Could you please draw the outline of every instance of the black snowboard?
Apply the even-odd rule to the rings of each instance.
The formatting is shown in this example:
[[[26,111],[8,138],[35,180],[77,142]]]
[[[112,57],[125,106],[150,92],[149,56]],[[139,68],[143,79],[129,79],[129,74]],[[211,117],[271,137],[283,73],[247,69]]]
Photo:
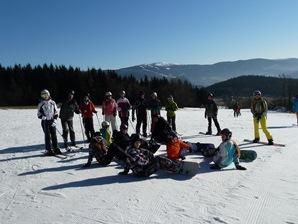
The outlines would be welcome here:
[[[242,162],[250,162],[254,161],[257,157],[257,155],[256,151],[252,150],[240,150],[241,154],[239,159],[241,163]]]

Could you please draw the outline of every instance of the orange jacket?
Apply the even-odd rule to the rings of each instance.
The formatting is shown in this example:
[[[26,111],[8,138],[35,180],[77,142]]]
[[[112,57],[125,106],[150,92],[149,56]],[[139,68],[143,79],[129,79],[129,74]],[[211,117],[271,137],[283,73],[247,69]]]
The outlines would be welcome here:
[[[168,158],[174,160],[178,160],[180,158],[180,154],[182,149],[189,149],[189,145],[185,143],[181,140],[177,138],[175,138],[172,140],[166,145],[167,155]]]

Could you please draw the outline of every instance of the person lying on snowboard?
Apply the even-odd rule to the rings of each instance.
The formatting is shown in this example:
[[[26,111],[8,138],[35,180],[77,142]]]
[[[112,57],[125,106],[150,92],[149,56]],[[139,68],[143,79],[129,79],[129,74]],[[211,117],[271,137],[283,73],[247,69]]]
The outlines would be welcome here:
[[[174,161],[164,157],[158,156],[154,156],[152,152],[141,147],[141,140],[139,135],[135,134],[131,139],[131,146],[125,151],[127,158],[126,165],[124,170],[118,174],[123,175],[127,175],[129,172],[129,170],[132,170],[133,174],[139,177],[148,177],[160,169],[166,170],[171,172],[178,173],[180,171],[182,164],[180,161]]]
[[[221,130],[220,134],[222,139],[222,142],[217,149],[217,153],[213,156],[213,162],[215,163],[210,166],[211,169],[221,169],[228,166],[233,162],[235,165],[236,169],[241,170],[246,170],[246,168],[239,165],[240,150],[238,145],[232,140],[231,141],[232,133],[229,129],[225,128],[226,129]]]

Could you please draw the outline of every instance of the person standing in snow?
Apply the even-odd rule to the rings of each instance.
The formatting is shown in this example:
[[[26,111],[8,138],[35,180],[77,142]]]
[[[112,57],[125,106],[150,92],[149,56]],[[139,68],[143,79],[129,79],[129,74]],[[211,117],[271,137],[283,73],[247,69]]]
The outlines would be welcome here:
[[[94,136],[94,130],[93,117],[93,113],[97,113],[97,112],[93,103],[90,99],[88,95],[87,94],[84,98],[83,102],[80,106],[80,110],[82,114],[83,122],[85,130],[85,133],[87,137],[87,141],[90,142],[92,137]]]
[[[176,124],[175,119],[176,121],[176,116],[175,111],[179,110],[177,105],[173,98],[174,97],[170,95],[168,98],[168,101],[165,107],[165,109],[167,112],[167,120],[172,129],[176,132]]]
[[[261,93],[259,90],[255,90],[254,92],[254,96],[251,103],[251,111],[253,115],[254,129],[254,133],[255,139],[252,141],[255,143],[259,142],[260,138],[259,131],[259,122],[261,125],[261,127],[268,141],[268,145],[273,145],[273,139],[267,128],[266,119],[267,121],[267,113],[268,109],[266,100],[262,97],[261,98]]]
[[[153,92],[151,96],[151,100],[148,102],[148,106],[151,111],[151,133],[152,133],[155,127],[156,119],[153,119],[159,116],[160,115],[161,105],[160,100],[159,100],[156,92]]]
[[[73,126],[73,121],[74,113],[78,114],[80,113],[79,106],[74,98],[74,92],[73,90],[68,93],[66,101],[62,103],[59,116],[61,120],[62,130],[63,128],[63,134],[62,134],[64,142],[64,146],[67,150],[68,146],[68,131],[69,133],[71,142],[71,146],[76,146],[75,139],[75,134]]]
[[[116,129],[117,130],[116,118],[117,110],[117,105],[116,101],[112,98],[112,93],[110,92],[106,92],[105,94],[105,98],[102,104],[102,115],[104,116],[104,120],[109,122],[110,123],[112,127],[112,128],[113,133]]]
[[[296,113],[297,123],[298,126],[298,96],[297,94],[293,101],[293,112]]]
[[[50,96],[50,92],[45,89],[41,91],[41,101],[38,105],[38,109],[37,114],[38,118],[41,119],[41,123],[45,138],[45,142],[46,154],[47,155],[51,156],[57,154],[62,154],[58,146],[56,131],[56,123],[55,121],[58,117],[57,105],[56,105],[55,101],[52,100]]]
[[[121,122],[121,124],[124,124],[128,126],[129,112],[131,105],[129,101],[125,96],[126,93],[123,89],[120,93],[120,97],[117,101],[117,107],[119,115]]]
[[[217,129],[217,135],[220,135],[220,130],[221,132],[220,126],[217,119],[218,109],[217,105],[214,100],[213,98],[213,94],[209,92],[207,101],[205,105],[205,118],[209,119],[208,120],[208,129],[206,133],[207,135],[211,135],[212,133],[212,119]]]
[[[147,106],[148,108],[147,102],[145,98],[145,93],[142,91],[140,91],[137,99],[132,108],[132,121],[136,120],[135,119],[135,111],[136,113],[137,120],[136,129],[136,133],[139,134],[140,134],[140,128],[142,123],[143,136],[146,137],[147,137]]]
[[[217,149],[217,153],[213,156],[213,162],[215,163],[210,166],[211,169],[221,169],[226,167],[233,163],[235,164],[236,169],[241,170],[246,170],[246,168],[239,165],[240,151],[239,147],[232,139],[231,141],[232,133],[229,129],[225,128],[225,129],[221,130],[220,134],[222,139],[222,142]]]

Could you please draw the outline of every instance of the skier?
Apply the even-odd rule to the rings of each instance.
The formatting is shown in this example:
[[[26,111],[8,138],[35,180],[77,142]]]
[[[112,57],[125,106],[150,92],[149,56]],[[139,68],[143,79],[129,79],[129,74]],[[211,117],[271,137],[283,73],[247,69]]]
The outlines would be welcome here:
[[[106,92],[105,94],[105,98],[102,104],[102,115],[104,115],[104,120],[109,122],[110,123],[112,127],[112,131],[117,130],[116,119],[117,108],[117,104],[115,100],[112,97],[112,93],[110,92]]]
[[[37,115],[40,120],[41,118],[41,123],[42,127],[45,137],[45,141],[46,155],[52,156],[53,155],[58,154],[62,154],[58,146],[56,131],[56,123],[55,121],[58,117],[58,113],[56,103],[51,99],[50,92],[45,89],[41,91],[41,96],[42,100],[41,101],[38,105],[38,110]]]
[[[169,124],[176,133],[176,125],[175,121],[176,117],[175,111],[179,110],[178,109],[178,107],[176,103],[173,98],[174,97],[170,95],[168,98],[168,101],[165,107],[165,109],[167,112],[167,120]]]
[[[293,101],[293,113],[294,111],[296,113],[297,123],[298,126],[298,96],[297,94]]]
[[[136,128],[136,133],[139,134],[140,134],[140,128],[142,123],[143,136],[146,137],[147,137],[147,106],[148,108],[147,102],[145,98],[145,95],[143,91],[141,91],[140,90],[139,95],[135,103],[132,108],[132,121],[136,120],[135,119],[135,110],[136,112],[137,121]]]
[[[151,134],[154,129],[156,119],[153,119],[160,115],[161,105],[160,101],[157,96],[157,93],[155,92],[153,92],[151,96],[151,100],[149,101],[148,106],[151,111]]]
[[[255,90],[253,99],[251,103],[251,111],[253,115],[254,129],[254,133],[255,139],[252,141],[255,143],[259,142],[260,138],[259,131],[259,122],[261,125],[261,127],[268,141],[268,145],[273,145],[273,139],[267,128],[266,124],[268,107],[267,108],[267,103],[265,99],[261,97],[261,93],[259,90]]]
[[[73,90],[68,93],[66,101],[62,103],[59,116],[61,120],[61,123],[63,131],[62,137],[63,136],[65,150],[66,149],[68,148],[68,131],[69,131],[71,143],[72,146],[76,146],[75,139],[75,134],[73,126],[73,122],[74,112],[78,114],[80,113],[79,107],[75,99],[74,98],[74,92]]]
[[[181,161],[173,161],[167,158],[159,156],[155,156],[148,150],[141,148],[141,140],[139,135],[135,135],[131,140],[131,145],[125,152],[127,157],[126,161],[126,165],[123,172],[118,173],[121,175],[128,175],[130,168],[135,176],[140,177],[148,177],[160,169],[162,169],[176,173],[179,173],[181,166]]]
[[[106,140],[107,144],[108,147],[112,142],[111,131],[110,133],[109,126],[110,126],[109,122],[105,121],[103,121],[102,124],[102,128],[100,130],[101,136]]]
[[[234,116],[235,117],[237,117],[241,115],[240,110],[240,106],[237,100],[233,106]]]
[[[124,124],[128,126],[129,112],[129,111],[131,107],[130,101],[125,97],[125,93],[126,94],[124,90],[123,89],[120,93],[120,97],[117,101],[118,111],[121,122],[121,124]]]
[[[209,119],[208,120],[208,129],[206,133],[207,135],[211,135],[212,133],[212,118],[213,120],[215,125],[217,129],[217,134],[215,135],[220,135],[220,130],[221,132],[220,126],[217,119],[218,108],[214,100],[213,99],[213,94],[209,92],[207,102],[205,105],[205,118]]]
[[[217,153],[213,156],[213,162],[215,163],[210,166],[211,169],[221,169],[228,166],[233,162],[235,165],[236,169],[241,170],[246,170],[246,168],[239,165],[240,150],[238,145],[232,140],[231,141],[232,133],[229,129],[226,128],[222,130],[220,134],[222,139],[222,142],[217,149]]]
[[[93,113],[97,113],[97,112],[93,103],[90,99],[88,95],[87,94],[84,98],[83,102],[80,106],[80,110],[82,114],[84,127],[85,129],[85,133],[87,137],[87,141],[90,142],[92,137],[93,137],[94,133],[93,114]]]

